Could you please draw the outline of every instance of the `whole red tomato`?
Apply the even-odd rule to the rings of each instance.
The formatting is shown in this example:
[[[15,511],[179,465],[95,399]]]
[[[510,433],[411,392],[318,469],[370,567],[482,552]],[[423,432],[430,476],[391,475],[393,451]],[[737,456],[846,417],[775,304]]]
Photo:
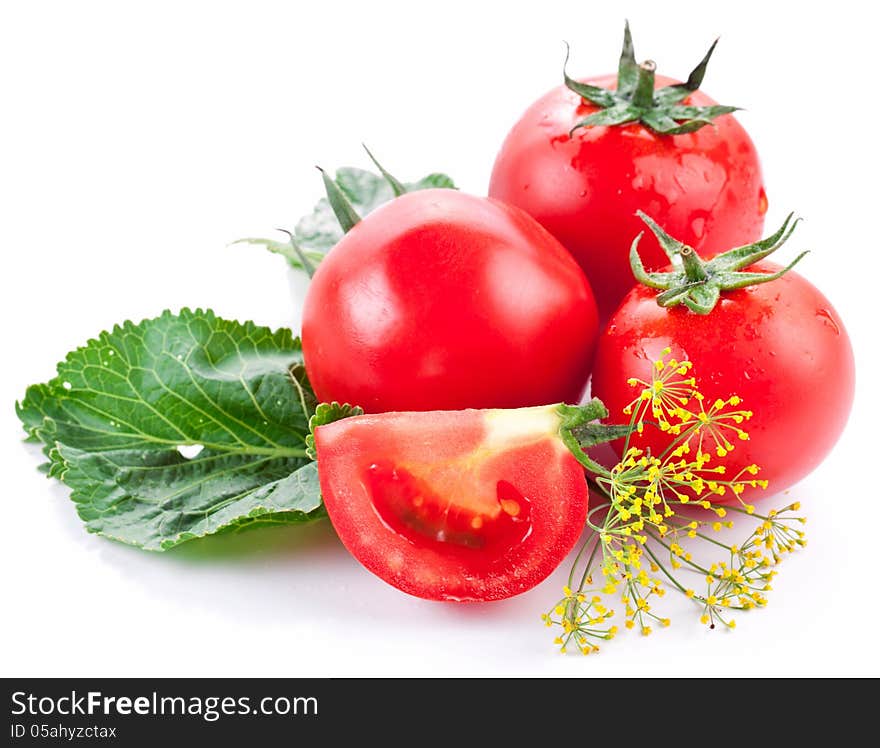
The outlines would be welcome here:
[[[596,304],[584,274],[563,247],[531,217],[516,207],[446,189],[430,189],[402,195],[355,223],[317,268],[304,302],[302,337],[305,366],[318,399],[358,404],[368,412],[476,408],[506,408],[579,400],[588,378],[597,330]]]
[[[613,419],[639,394],[638,387],[629,386],[628,378],[652,382],[652,362],[662,358],[664,349],[671,349],[671,358],[693,363],[686,377],[695,377],[695,388],[704,395],[704,409],[711,410],[716,399],[728,400],[732,395],[735,407],[726,409],[753,414],[739,423],[727,419],[718,432],[734,448],[723,459],[728,479],[754,464],[761,467],[756,477],[768,481],[767,495],[781,493],[817,467],[839,438],[854,400],[854,363],[851,343],[841,320],[826,297],[799,274],[765,261],[751,264],[751,261],[769,253],[787,238],[781,232],[733,259],[738,268],[722,267],[725,254],[702,266],[708,277],[703,283],[693,279],[686,290],[674,279],[670,290],[658,296],[658,290],[670,288],[669,278],[684,280],[684,272],[645,274],[644,279],[654,284],[655,289],[640,285],[631,289],[600,338],[591,391],[607,405]],[[641,435],[632,435],[631,446],[650,449],[657,456],[676,438],[670,433],[646,427]],[[660,234],[672,253],[685,254],[689,263],[699,262],[692,250]],[[759,488],[748,488],[742,496],[745,501],[761,495]],[[704,447],[716,465],[713,438]],[[738,426],[749,436],[742,440],[731,426]],[[664,308],[657,300],[676,305]]]
[[[767,204],[757,152],[747,133],[729,112],[698,90],[709,54],[684,85],[669,87],[675,80],[656,75],[656,83],[665,87],[654,91],[653,63],[636,66],[628,29],[618,79],[610,75],[575,81],[566,76],[567,84],[553,89],[529,107],[507,136],[494,164],[488,194],[527,211],[564,244],[584,269],[595,292],[601,319],[607,319],[633,284],[627,258],[630,243],[642,226],[634,213],[641,208],[674,235],[707,256],[760,238]],[[642,247],[647,264],[661,267],[665,258],[653,237],[647,237]],[[643,85],[643,105],[633,108],[639,99],[638,86]],[[584,93],[606,104],[605,108],[585,98]],[[578,125],[592,115],[594,124]]]

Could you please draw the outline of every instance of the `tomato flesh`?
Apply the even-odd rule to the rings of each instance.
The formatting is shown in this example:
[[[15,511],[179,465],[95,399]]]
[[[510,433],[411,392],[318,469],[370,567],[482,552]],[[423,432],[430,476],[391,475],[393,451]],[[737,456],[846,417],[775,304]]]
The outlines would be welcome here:
[[[514,410],[478,410],[390,413],[349,418],[317,428],[315,436],[322,492],[328,513],[343,543],[366,568],[392,585],[419,597],[437,600],[495,600],[526,591],[550,574],[574,545],[584,525],[589,498],[584,471],[558,437],[560,418],[554,405]]]
[[[768,204],[757,152],[747,133],[732,115],[723,115],[693,133],[672,136],[658,135],[639,123],[581,128],[569,136],[572,127],[598,109],[562,85],[552,90],[529,107],[509,133],[497,157],[490,180],[489,195],[519,207],[537,219],[573,254],[590,279],[602,320],[607,320],[634,283],[627,256],[634,237],[646,228],[634,213],[641,208],[673,236],[693,247],[704,257],[760,239]],[[650,231],[641,239],[640,250],[647,267],[660,267],[668,261]],[[698,90],[682,103],[705,107],[716,102]],[[587,83],[610,89],[616,88],[615,76],[588,78]],[[658,88],[677,81],[657,75]]]
[[[376,512],[389,528],[416,544],[446,544],[470,549],[505,550],[521,542],[530,532],[531,502],[508,481],[499,480],[496,487],[494,503],[464,501],[460,502],[451,501],[440,494],[426,481],[387,459],[370,465],[367,470],[366,481]]]

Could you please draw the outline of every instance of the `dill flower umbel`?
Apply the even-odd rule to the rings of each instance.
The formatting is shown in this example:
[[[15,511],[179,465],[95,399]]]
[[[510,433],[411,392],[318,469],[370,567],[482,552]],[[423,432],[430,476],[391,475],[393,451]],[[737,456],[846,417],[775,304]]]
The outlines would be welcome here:
[[[599,650],[598,642],[611,639],[617,634],[615,606],[623,612],[623,626],[647,636],[657,627],[670,626],[670,619],[657,609],[668,588],[681,593],[695,604],[702,624],[735,628],[734,612],[763,607],[782,556],[806,544],[798,502],[763,515],[740,498],[746,488],[767,489],[758,465],[750,465],[729,476],[723,460],[748,434],[745,427],[753,412],[741,408],[741,399],[735,395],[708,403],[696,387],[691,363],[669,358],[669,348],[653,366],[651,381],[628,380],[638,393],[623,411],[630,416],[629,434],[640,433],[647,427],[659,429],[675,437],[659,455],[634,447],[626,436],[622,459],[609,470],[595,464],[590,486],[607,500],[592,508],[586,521],[591,532],[577,555],[561,598],[542,618],[547,626],[561,629],[554,642],[564,651],[574,648],[586,655]],[[733,515],[753,524],[751,532],[741,543],[729,544],[720,533],[734,527]],[[707,548],[719,554],[710,563],[703,560]]]

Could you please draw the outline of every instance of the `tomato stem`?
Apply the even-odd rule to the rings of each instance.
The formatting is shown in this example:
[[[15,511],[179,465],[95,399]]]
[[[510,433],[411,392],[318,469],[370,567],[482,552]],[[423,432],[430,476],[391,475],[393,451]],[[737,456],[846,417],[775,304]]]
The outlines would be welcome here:
[[[683,246],[679,252],[679,256],[683,264],[685,275],[688,281],[695,283],[703,282],[707,280],[709,276],[702,261],[691,247],[687,246]]]
[[[646,60],[638,66],[636,85],[632,95],[632,102],[636,107],[648,108],[652,107],[654,103],[654,94],[656,63],[652,60]]]
[[[600,400],[594,398],[586,404],[577,406],[562,404],[557,405],[557,411],[561,419],[559,435],[563,442],[582,466],[593,474],[610,477],[608,470],[587,455],[586,450],[594,446],[628,436],[631,430],[630,426],[596,423],[594,422],[608,417],[608,411]]]

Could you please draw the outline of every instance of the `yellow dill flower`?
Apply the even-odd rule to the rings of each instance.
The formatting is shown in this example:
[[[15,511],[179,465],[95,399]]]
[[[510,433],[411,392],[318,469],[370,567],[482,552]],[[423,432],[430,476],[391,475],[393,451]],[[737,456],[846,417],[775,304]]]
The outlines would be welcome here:
[[[749,438],[743,427],[753,414],[743,409],[738,395],[710,400],[698,391],[691,364],[670,359],[668,349],[654,366],[649,380],[631,379],[629,385],[639,388],[638,397],[628,404],[631,434],[653,427],[667,434],[672,444],[660,453],[630,445],[614,468],[595,471],[595,488],[606,500],[601,514],[590,513],[588,537],[575,563],[587,568],[573,568],[570,578],[582,581],[563,587],[564,598],[543,618],[545,625],[558,627],[562,634],[555,640],[563,652],[568,645],[585,654],[598,651],[596,641],[612,639],[618,632],[613,613],[603,603],[603,595],[617,595],[623,604],[623,626],[649,636],[651,618],[662,628],[671,624],[660,609],[665,592],[658,574],[699,607],[699,620],[714,629],[718,622],[734,630],[735,619],[726,620],[725,609],[749,610],[765,606],[775,565],[788,553],[806,544],[797,502],[763,516],[741,498],[747,487],[766,488],[767,481],[756,477],[761,468],[753,463],[733,474],[725,463],[737,442]],[[734,545],[700,532],[703,527],[717,532],[734,526],[734,518],[749,525],[751,534]],[[684,586],[680,570],[686,566],[688,573],[703,573],[708,587],[702,596]],[[690,505],[712,512],[711,519],[696,520],[681,511]],[[723,553],[704,564],[696,547]],[[713,504],[714,497],[732,496],[739,502],[724,507]],[[605,579],[593,588],[593,574],[597,565]]]
[[[683,422],[682,414],[690,414],[681,407],[689,403],[695,392],[696,378],[686,376],[692,367],[691,361],[678,362],[674,358],[664,362],[662,358],[654,362],[650,382],[635,377],[627,380],[629,385],[640,390],[639,395],[624,408],[624,413],[632,416],[632,420],[640,434],[644,426],[644,421],[649,414],[658,423],[661,430],[666,431],[676,427],[676,422]],[[663,353],[663,357],[668,356],[671,351],[667,347]]]

